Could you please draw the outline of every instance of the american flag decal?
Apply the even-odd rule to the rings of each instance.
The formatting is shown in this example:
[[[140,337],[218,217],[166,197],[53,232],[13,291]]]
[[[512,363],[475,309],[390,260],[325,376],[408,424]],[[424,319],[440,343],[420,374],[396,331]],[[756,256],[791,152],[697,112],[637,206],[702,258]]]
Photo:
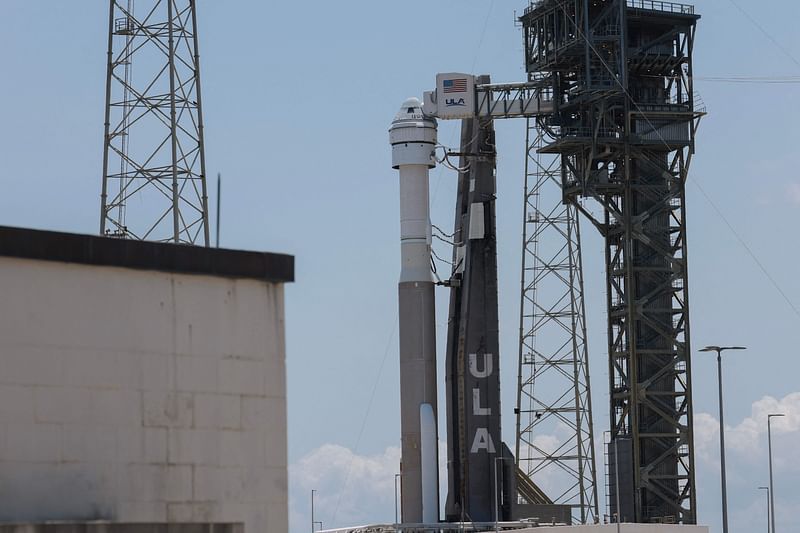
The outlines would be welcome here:
[[[445,94],[450,93],[458,93],[467,91],[467,78],[459,78],[457,79],[447,79],[443,80],[443,91]]]

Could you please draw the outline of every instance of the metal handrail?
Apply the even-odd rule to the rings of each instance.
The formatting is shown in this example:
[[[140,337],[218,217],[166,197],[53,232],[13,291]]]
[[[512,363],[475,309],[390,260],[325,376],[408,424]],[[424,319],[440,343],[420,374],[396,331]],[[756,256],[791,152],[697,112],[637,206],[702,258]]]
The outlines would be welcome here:
[[[655,0],[627,0],[627,6],[632,8],[655,11],[684,14],[695,14],[695,9],[693,5],[685,4],[674,2]],[[526,15],[541,6],[546,0],[532,0],[526,9],[522,12]]]
[[[627,0],[627,6],[633,8],[655,11],[659,11],[672,13],[689,14],[694,14],[694,5],[683,4],[672,2],[656,0]]]

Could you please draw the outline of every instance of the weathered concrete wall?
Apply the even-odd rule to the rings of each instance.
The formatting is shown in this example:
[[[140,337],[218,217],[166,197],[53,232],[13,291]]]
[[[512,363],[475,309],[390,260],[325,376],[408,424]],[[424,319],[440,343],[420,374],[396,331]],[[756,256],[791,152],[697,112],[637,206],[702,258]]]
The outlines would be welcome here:
[[[133,522],[244,522],[246,533],[286,533],[287,521],[286,403],[283,286],[265,282],[0,257],[0,521],[90,520],[97,519]]]
[[[101,522],[57,522],[13,524],[0,524],[0,533],[243,533],[243,524],[239,523],[133,523]]]

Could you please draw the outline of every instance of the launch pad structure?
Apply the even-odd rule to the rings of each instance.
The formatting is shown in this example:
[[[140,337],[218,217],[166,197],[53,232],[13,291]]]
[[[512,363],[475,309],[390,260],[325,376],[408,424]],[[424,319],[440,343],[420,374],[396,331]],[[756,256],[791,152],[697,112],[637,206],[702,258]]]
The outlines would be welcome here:
[[[452,276],[443,283],[451,289],[447,358],[448,495],[447,521],[516,520],[537,509],[567,508],[576,523],[599,522],[584,303],[579,214],[600,232],[605,242],[611,425],[607,467],[619,481],[607,484],[607,506],[613,521],[696,524],[685,202],[685,185],[695,145],[696,129],[705,109],[695,102],[692,81],[692,56],[697,16],[692,5],[644,0],[543,0],[531,3],[520,18],[524,36],[527,83],[496,84],[470,74],[438,74],[436,90],[425,94],[424,104],[410,99],[403,106],[420,120],[463,119],[460,157]],[[514,457],[499,438],[499,384],[485,380],[500,364],[496,342],[496,255],[494,224],[494,149],[492,123],[496,118],[527,118],[525,209],[521,290],[517,438]],[[552,448],[536,443],[549,424],[566,428],[566,437]],[[537,482],[550,472],[567,473],[557,485],[542,489]],[[403,502],[420,497],[424,489],[403,482]],[[476,302],[463,304],[470,291],[479,293]],[[420,522],[403,511],[403,523]],[[511,458],[517,463],[513,470],[501,465]],[[402,148],[393,136],[393,152]]]
[[[693,6],[669,2],[633,0],[594,1],[552,0],[532,4],[520,18],[525,36],[526,70],[537,75],[553,96],[553,114],[539,117],[539,125],[549,141],[539,152],[558,155],[564,201],[583,213],[605,238],[610,390],[611,442],[609,452],[613,468],[621,473],[618,510],[615,483],[608,484],[612,514],[634,522],[670,521],[689,524],[697,522],[693,448],[685,196],[685,185],[695,144],[695,131],[703,111],[695,107],[692,79],[692,55],[697,19]],[[597,217],[580,202],[587,198],[602,207],[603,216]]]
[[[607,293],[610,437],[605,454],[616,482],[606,482],[607,512],[616,522],[696,524],[685,191],[698,123],[705,111],[694,95],[692,57],[698,15],[692,5],[656,0],[535,0],[518,17],[524,36],[525,83],[491,84],[488,76],[456,73],[438,74],[436,90],[404,103],[390,131],[394,167],[400,171],[402,268],[399,291],[402,451],[402,528],[439,521],[435,293],[432,277],[428,171],[437,164],[436,118],[463,120],[460,148],[446,155],[460,157],[453,241],[453,270],[443,283],[450,291],[446,365],[448,491],[444,516],[448,523],[524,525],[523,517],[587,524],[600,522],[587,342],[580,221],[588,221],[604,238]],[[100,233],[120,238],[209,245],[209,222],[195,0],[109,0],[108,59]],[[496,194],[494,120],[519,117],[527,120],[515,443],[512,450],[501,441],[495,208]]]

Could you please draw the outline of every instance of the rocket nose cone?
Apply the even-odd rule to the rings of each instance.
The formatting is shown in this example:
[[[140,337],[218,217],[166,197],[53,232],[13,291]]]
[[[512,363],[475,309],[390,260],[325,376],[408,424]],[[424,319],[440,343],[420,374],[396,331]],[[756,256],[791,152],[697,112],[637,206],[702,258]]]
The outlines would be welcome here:
[[[394,120],[396,122],[406,120],[422,119],[423,117],[421,101],[415,96],[404,101]]]

